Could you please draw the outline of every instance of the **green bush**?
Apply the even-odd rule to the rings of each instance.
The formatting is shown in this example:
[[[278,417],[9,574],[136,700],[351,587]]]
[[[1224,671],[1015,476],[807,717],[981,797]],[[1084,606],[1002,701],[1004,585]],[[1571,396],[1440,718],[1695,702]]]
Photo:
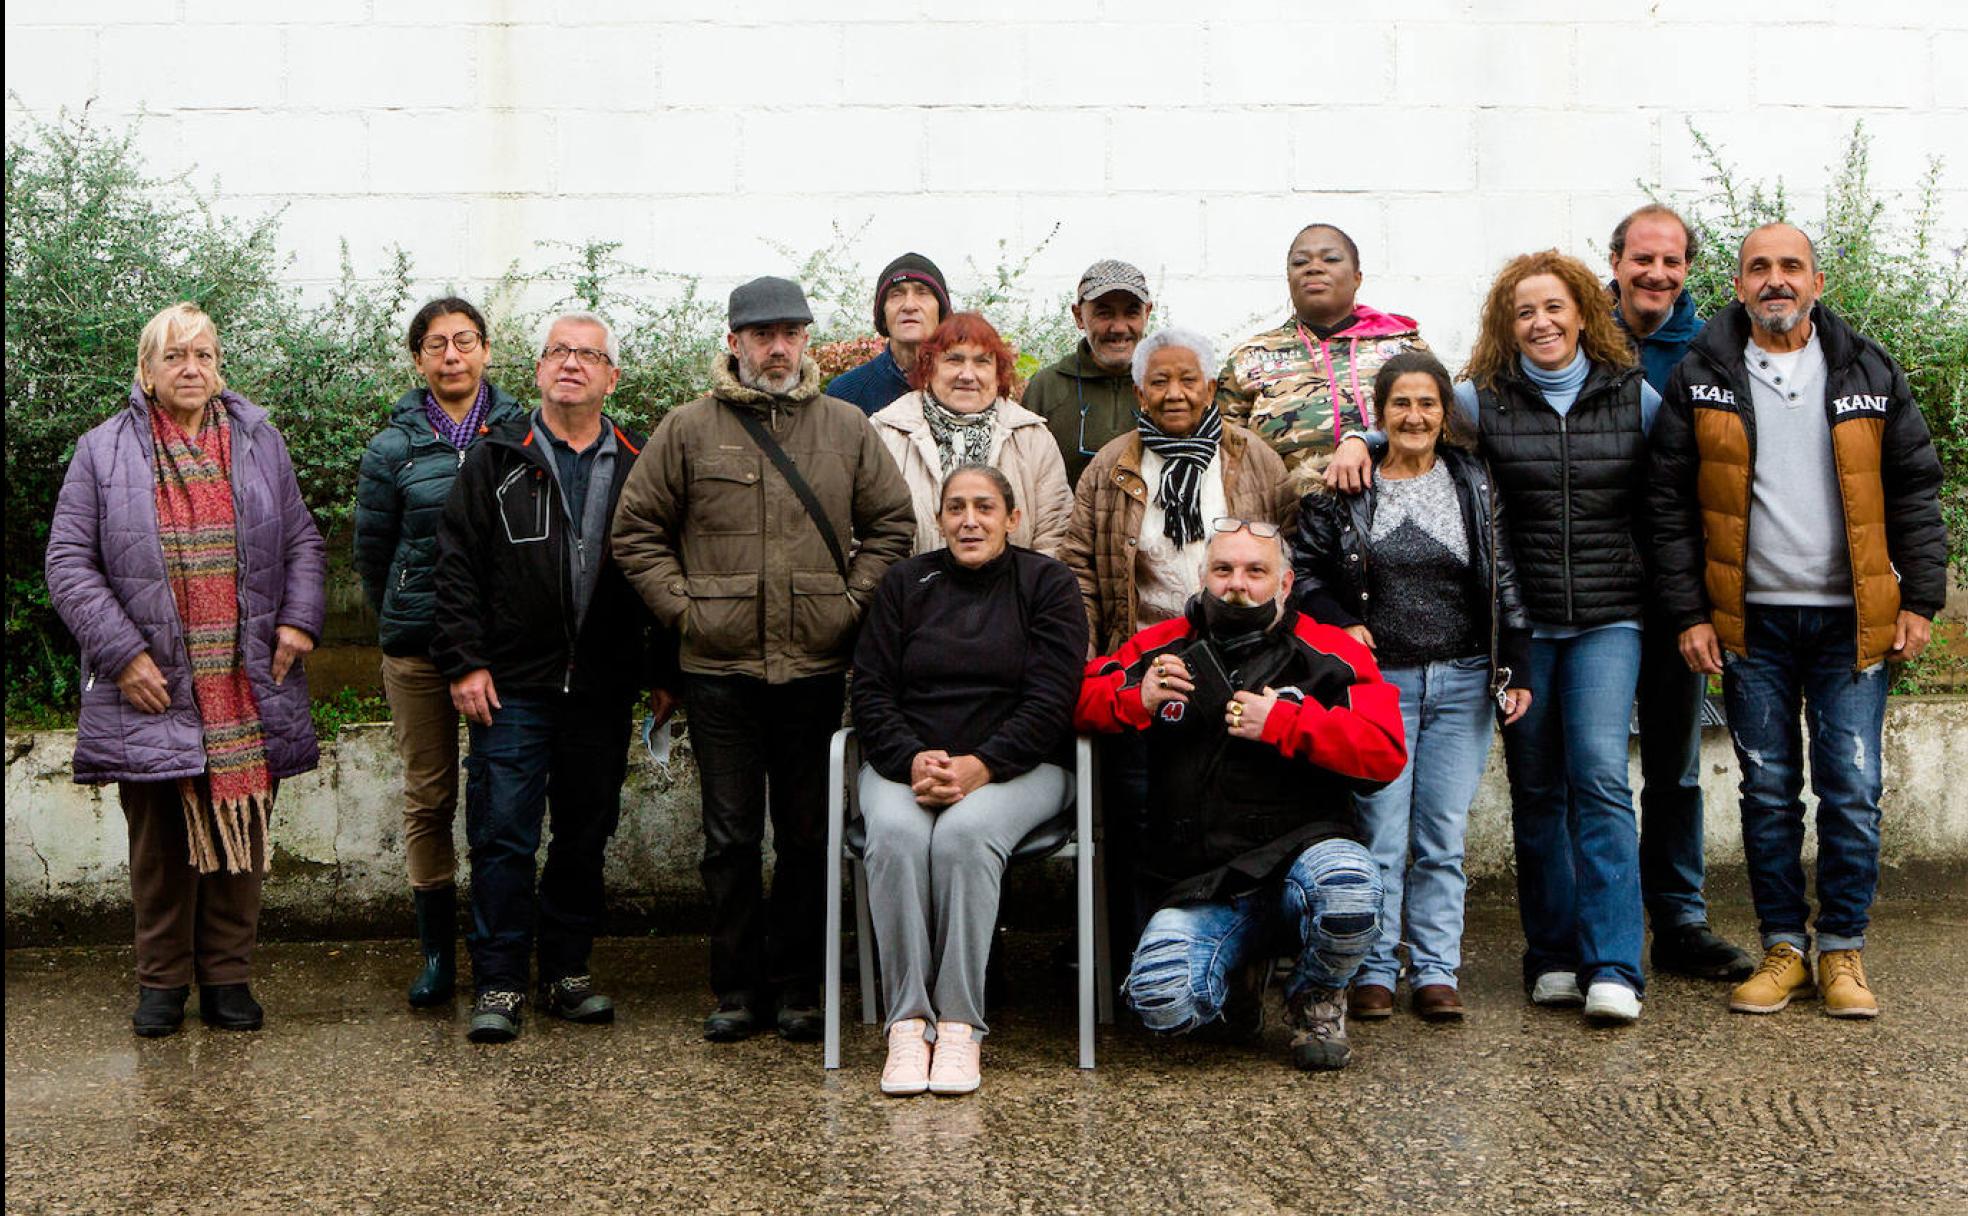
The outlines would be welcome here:
[[[24,127],[8,141],[5,158],[5,438],[10,497],[6,518],[6,716],[9,723],[43,725],[71,721],[77,693],[75,648],[49,602],[42,570],[50,516],[76,439],[128,401],[139,331],[155,311],[176,300],[195,300],[219,325],[228,384],[269,409],[288,443],[304,497],[338,559],[346,550],[361,452],[416,376],[402,338],[407,316],[421,299],[408,254],[396,249],[379,277],[359,278],[344,245],[340,283],[314,305],[281,277],[291,262],[277,250],[279,213],[244,219],[221,218],[186,175],[164,180],[146,175],[131,132],[107,132],[84,113]],[[703,392],[711,359],[723,346],[724,302],[704,296],[697,279],[637,266],[619,258],[620,244],[539,242],[547,263],[534,270],[513,265],[483,302],[493,340],[489,376],[523,401],[533,396],[533,348],[541,321],[558,309],[579,307],[605,315],[617,331],[624,367],[610,410],[640,428],[652,427],[669,407]],[[969,268],[979,286],[963,302],[988,311],[1033,367],[1067,348],[1073,335],[1064,305],[1032,300],[1019,284],[1043,244],[1018,260],[1001,246],[993,269]],[[836,230],[834,241],[797,262],[821,319],[816,337],[865,335],[867,277],[853,261],[853,235]]]
[[[1710,316],[1732,301],[1737,248],[1743,236],[1759,225],[1779,221],[1797,223],[1813,236],[1825,279],[1824,303],[1882,345],[1904,366],[1915,397],[1927,419],[1945,471],[1942,505],[1948,529],[1951,563],[1958,577],[1968,578],[1968,262],[1959,233],[1948,239],[1939,230],[1938,204],[1942,162],[1933,159],[1906,208],[1894,208],[1869,182],[1870,136],[1857,123],[1827,185],[1824,214],[1815,225],[1796,217],[1785,185],[1741,182],[1713,142],[1690,126],[1708,168],[1707,189],[1689,199],[1672,200],[1699,237],[1700,249],[1686,282],[1702,317]]]

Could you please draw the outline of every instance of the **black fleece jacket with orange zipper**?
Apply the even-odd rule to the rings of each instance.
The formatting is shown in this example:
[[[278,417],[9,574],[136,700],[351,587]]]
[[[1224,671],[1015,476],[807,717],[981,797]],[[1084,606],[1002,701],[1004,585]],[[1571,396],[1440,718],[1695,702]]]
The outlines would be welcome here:
[[[676,687],[675,638],[662,630],[613,560],[608,527],[583,539],[583,559],[603,563],[578,630],[568,547],[575,543],[550,455],[535,439],[528,415],[497,426],[469,451],[447,501],[437,534],[436,633],[430,656],[438,669],[453,680],[480,668],[489,669],[498,693],[532,696],[563,694],[630,698],[648,687]],[[606,519],[611,519],[629,471],[644,445],[645,437],[603,416],[617,444]]]

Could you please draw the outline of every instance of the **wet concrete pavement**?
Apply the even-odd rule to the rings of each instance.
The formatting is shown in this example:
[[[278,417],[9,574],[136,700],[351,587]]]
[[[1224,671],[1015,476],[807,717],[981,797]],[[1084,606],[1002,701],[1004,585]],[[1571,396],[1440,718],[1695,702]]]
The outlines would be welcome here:
[[[1886,1013],[1875,1023],[1832,1022],[1813,1001],[1766,1019],[1728,1015],[1722,986],[1656,977],[1640,1025],[1621,1031],[1587,1030],[1576,1015],[1527,1007],[1516,984],[1514,911],[1496,903],[1472,908],[1464,986],[1472,1017],[1461,1027],[1428,1026],[1407,1015],[1354,1030],[1355,1064],[1343,1074],[1303,1075],[1286,1066],[1276,1006],[1261,1050],[1159,1040],[1103,1027],[1097,1072],[1074,1069],[1069,986],[1048,964],[1055,938],[1014,937],[1007,970],[1012,985],[985,1049],[985,1088],[968,1099],[885,1099],[875,1090],[882,1048],[875,1030],[848,1023],[843,1070],[823,1079],[818,1045],[701,1043],[702,939],[611,939],[596,950],[595,976],[622,1006],[614,1027],[574,1027],[530,1017],[520,1042],[500,1048],[463,1041],[464,1009],[420,1014],[400,1000],[413,961],[407,943],[277,944],[263,948],[256,988],[269,1013],[265,1031],[244,1035],[188,1026],[169,1040],[137,1041],[126,1028],[133,993],[127,950],[12,951],[5,962],[6,1200],[7,1212],[1258,1212],[1961,1212],[1968,1208],[1968,1014],[1962,995],[1968,901],[1882,902],[1866,959]],[[1716,918],[1738,941],[1750,938],[1748,910],[1734,906]]]

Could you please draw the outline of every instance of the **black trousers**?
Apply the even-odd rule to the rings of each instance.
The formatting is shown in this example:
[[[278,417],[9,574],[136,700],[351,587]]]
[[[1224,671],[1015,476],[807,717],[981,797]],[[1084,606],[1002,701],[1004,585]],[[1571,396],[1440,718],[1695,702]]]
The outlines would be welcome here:
[[[685,676],[685,703],[700,779],[705,846],[700,870],[712,908],[710,985],[721,1000],[735,998],[762,1005],[777,993],[803,1002],[816,998],[823,958],[828,741],[842,721],[845,675],[829,674],[774,684],[750,676]],[[762,844],[768,812],[774,833],[774,876],[769,906],[762,888]]]

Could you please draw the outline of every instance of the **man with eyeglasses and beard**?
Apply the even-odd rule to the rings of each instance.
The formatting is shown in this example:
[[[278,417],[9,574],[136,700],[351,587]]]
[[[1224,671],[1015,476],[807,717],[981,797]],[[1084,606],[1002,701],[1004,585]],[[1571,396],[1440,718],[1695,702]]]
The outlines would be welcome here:
[[[1315,623],[1289,606],[1292,572],[1279,529],[1269,522],[1213,519],[1201,571],[1202,586],[1181,616],[1151,626],[1088,666],[1075,715],[1079,730],[1140,733],[1148,739],[1149,792],[1138,858],[1141,878],[1156,891],[1155,910],[1141,936],[1122,993],[1149,1030],[1179,1035],[1223,1021],[1228,1032],[1255,1041],[1263,1022],[1263,993],[1271,964],[1283,950],[1297,959],[1284,991],[1292,1063],[1309,1071],[1344,1068],[1351,1058],[1345,1023],[1347,985],[1378,935],[1382,890],[1378,867],[1362,840],[1350,800],[1399,776],[1407,758],[1398,691],[1382,679],[1368,649],[1336,627]]]
[[[468,723],[466,815],[472,878],[474,1004],[467,1035],[474,1042],[508,1042],[519,1034],[530,960],[537,944],[540,1009],[579,1024],[613,1021],[614,1003],[593,989],[588,956],[604,917],[603,851],[618,822],[633,702],[648,687],[651,713],[665,720],[675,706],[674,639],[662,635],[609,552],[609,521],[645,439],[602,412],[620,374],[618,344],[606,321],[591,312],[569,312],[551,321],[535,369],[542,405],[531,414],[500,423],[466,454],[438,526],[432,663],[449,679],[452,702]],[[553,830],[536,893],[535,862],[550,802]]]
[[[818,366],[805,354],[812,314],[799,285],[769,275],[739,286],[730,295],[728,349],[713,360],[709,393],[665,415],[623,494],[613,531],[617,560],[660,622],[677,630],[690,730],[699,770],[705,843],[700,869],[712,907],[710,981],[718,1003],[702,1026],[705,1039],[726,1043],[751,1037],[769,1016],[785,1040],[818,1040],[824,1027],[818,999],[826,865],[826,768],[830,735],[841,723],[846,677],[862,615],[890,564],[908,556],[915,537],[914,509],[903,475],[858,406],[821,393]],[[762,895],[762,842],[768,811],[773,825],[775,864],[770,903]]]

